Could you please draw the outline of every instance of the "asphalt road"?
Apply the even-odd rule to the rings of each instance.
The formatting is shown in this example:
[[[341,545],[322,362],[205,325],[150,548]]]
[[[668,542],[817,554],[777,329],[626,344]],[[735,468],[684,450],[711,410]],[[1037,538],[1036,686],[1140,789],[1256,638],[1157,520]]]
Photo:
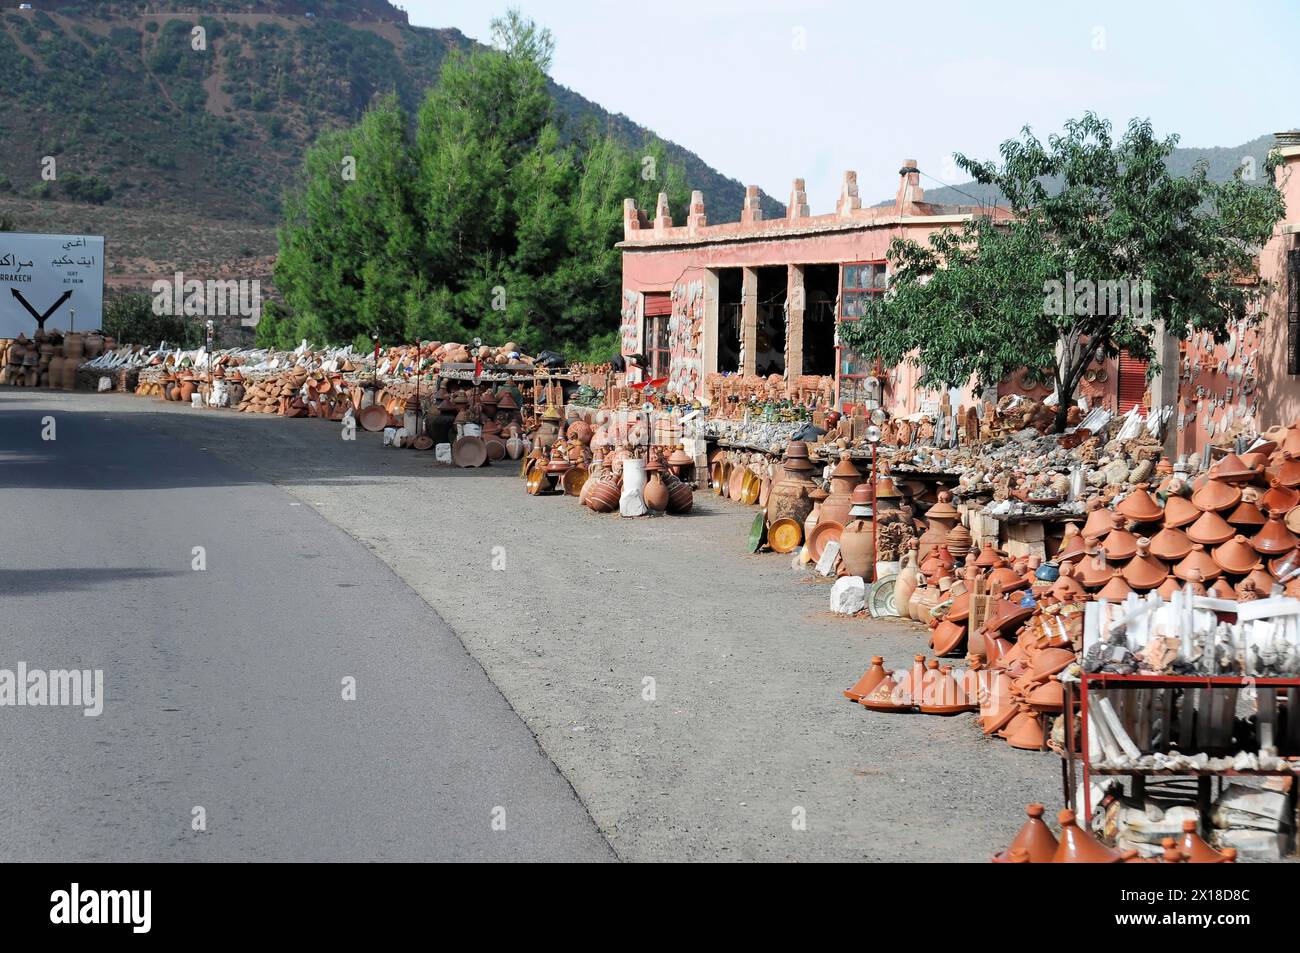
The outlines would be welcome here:
[[[0,669],[90,669],[104,672],[104,711],[96,718],[70,707],[0,707],[0,861],[609,860],[614,855],[584,807],[522,721],[438,614],[368,548],[286,492],[227,459],[153,429],[118,400],[3,389],[0,403]],[[46,416],[54,418],[55,440],[41,439]],[[355,679],[355,700],[344,699],[345,679]],[[195,569],[195,547],[201,547],[205,568]]]

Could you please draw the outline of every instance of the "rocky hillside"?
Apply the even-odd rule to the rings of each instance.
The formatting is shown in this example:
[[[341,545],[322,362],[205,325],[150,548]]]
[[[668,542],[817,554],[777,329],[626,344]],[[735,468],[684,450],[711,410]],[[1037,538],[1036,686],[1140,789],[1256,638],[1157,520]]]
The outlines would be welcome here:
[[[320,2],[88,2],[72,6],[55,2],[32,11],[5,10],[0,16],[0,84],[9,100],[0,112],[0,199],[66,202],[243,221],[254,227],[275,224],[282,192],[298,170],[306,147],[322,130],[354,122],[375,95],[393,90],[413,112],[451,50],[468,48],[474,42],[457,31],[410,27],[404,13],[383,0]],[[705,190],[712,220],[737,219],[743,202],[743,188],[682,147],[669,144],[669,154],[685,165],[691,186]],[[652,134],[625,116],[613,115],[568,89],[555,87],[558,110],[568,129],[593,121],[637,148]],[[57,178],[47,182],[40,176],[45,156],[55,157]],[[780,214],[782,205],[766,197],[767,214]]]

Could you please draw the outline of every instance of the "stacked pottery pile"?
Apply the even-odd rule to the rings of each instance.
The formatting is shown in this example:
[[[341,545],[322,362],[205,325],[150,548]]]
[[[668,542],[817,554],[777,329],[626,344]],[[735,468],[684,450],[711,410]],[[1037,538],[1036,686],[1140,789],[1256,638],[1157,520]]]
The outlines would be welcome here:
[[[811,477],[815,467],[809,458],[807,445],[804,441],[792,440],[786,446],[781,478],[772,483],[766,507],[766,517],[769,535],[779,522],[783,527],[798,526],[799,532],[793,534],[803,538],[803,529],[813,509],[814,501],[811,495],[818,486]]]
[[[1061,810],[1057,818],[1060,829],[1059,840],[1043,820],[1044,806],[1036,803],[1026,806],[1027,820],[1007,848],[992,857],[993,863],[1145,863],[1136,850],[1120,852],[1107,846],[1078,824],[1075,814],[1070,810]],[[1196,820],[1188,820],[1183,823],[1183,839],[1164,838],[1159,862],[1176,863],[1235,863],[1236,851],[1230,848],[1220,853],[1198,836]]]
[[[882,656],[874,656],[866,672],[853,686],[841,694],[871,711],[891,713],[918,713],[936,715],[953,715],[977,710],[980,693],[979,675],[977,669],[955,670],[950,666],[918,654],[914,656],[911,666],[905,670],[890,672],[884,668]]]
[[[641,492],[641,499],[649,513],[664,513],[687,514],[693,509],[694,494],[690,485],[677,476],[668,462],[672,456],[663,447],[650,449],[644,468],[648,478]],[[597,447],[583,481],[571,495],[577,495],[581,504],[598,513],[610,513],[618,510],[623,487],[622,464],[624,460],[637,458],[631,449],[618,450],[606,455],[601,447]]]
[[[1176,590],[1190,586],[1192,591],[1229,599],[1254,599],[1268,596],[1276,585],[1285,585],[1287,594],[1300,596],[1300,556],[1296,551],[1300,528],[1300,459],[1270,443],[1249,454],[1227,454],[1205,474],[1188,484],[1168,477],[1154,496],[1147,485],[1137,486],[1112,509],[1094,508],[1068,553],[1064,543],[1056,561],[1074,565],[1074,575],[1093,598],[1123,601],[1130,592],[1156,592],[1167,601]],[[1285,431],[1295,451],[1300,454],[1300,429]]]

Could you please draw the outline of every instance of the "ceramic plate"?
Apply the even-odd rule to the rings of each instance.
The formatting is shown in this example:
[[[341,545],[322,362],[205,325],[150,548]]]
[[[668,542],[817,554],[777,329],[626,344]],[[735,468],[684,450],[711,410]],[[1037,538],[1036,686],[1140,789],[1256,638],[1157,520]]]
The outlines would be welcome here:
[[[771,548],[778,553],[791,553],[802,544],[802,526],[795,520],[791,518],[783,518],[772,523],[768,530],[768,541]]]
[[[487,460],[487,448],[482,438],[469,436],[458,439],[454,444],[452,454],[454,464],[463,467],[477,467],[483,465]]]
[[[897,579],[897,574],[889,574],[881,578],[871,585],[867,601],[868,608],[873,618],[894,617],[899,616],[894,599],[895,586]]]
[[[833,520],[823,520],[818,522],[810,534],[808,540],[808,547],[814,561],[819,559],[827,543],[832,539],[838,540],[842,534],[844,528],[842,524]]]

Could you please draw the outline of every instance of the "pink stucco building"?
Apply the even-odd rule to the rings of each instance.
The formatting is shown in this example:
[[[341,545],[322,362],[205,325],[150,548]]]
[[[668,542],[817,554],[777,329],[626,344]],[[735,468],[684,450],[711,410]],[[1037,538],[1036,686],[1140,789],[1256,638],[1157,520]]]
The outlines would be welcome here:
[[[804,375],[834,376],[840,406],[862,403],[872,372],[880,371],[882,405],[895,414],[913,413],[940,396],[917,389],[912,367],[875,368],[870,360],[837,345],[836,324],[856,319],[887,286],[886,250],[895,237],[924,241],[935,230],[957,227],[973,215],[1009,216],[1005,208],[938,205],[925,202],[915,161],[901,167],[894,202],[864,209],[854,172],[847,172],[833,213],[812,215],[801,180],[795,180],[784,219],[763,220],[756,187],[749,187],[740,222],[709,226],[701,192],[694,192],[686,223],[673,223],[662,194],[652,219],[629,198],[624,204],[622,352],[646,354],[656,377],[668,377],[671,391],[690,399],[703,397],[705,376],[716,373],[781,374],[790,382]],[[1181,343],[1171,337],[1159,343],[1160,366],[1148,377],[1146,365],[1123,356],[1098,363],[1079,388],[1089,403],[1123,411],[1133,406],[1174,408],[1169,451],[1187,453],[1221,442],[1247,419],[1260,430],[1300,419],[1300,132],[1279,133],[1277,147],[1283,161],[1276,174],[1288,211],[1259,257],[1259,277],[1267,289],[1258,321],[1235,329],[1228,346],[1197,338]],[[1048,390],[1023,374],[1012,374],[997,391],[1046,396]],[[973,399],[969,388],[952,395],[954,404]]]

